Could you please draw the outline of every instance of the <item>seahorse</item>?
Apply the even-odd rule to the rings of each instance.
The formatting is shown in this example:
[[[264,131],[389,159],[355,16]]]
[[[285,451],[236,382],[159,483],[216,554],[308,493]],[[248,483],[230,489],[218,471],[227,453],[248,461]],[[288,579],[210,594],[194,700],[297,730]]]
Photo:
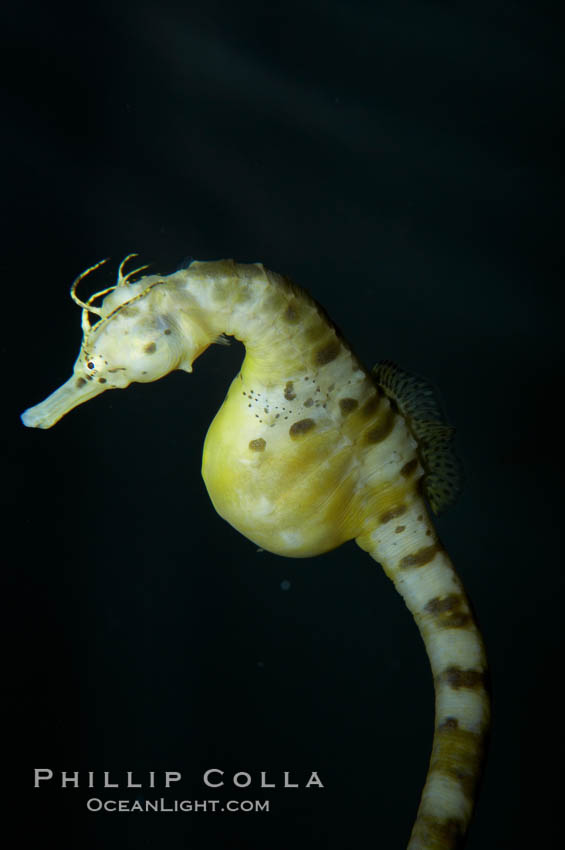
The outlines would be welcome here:
[[[107,390],[157,380],[177,368],[191,373],[194,361],[212,344],[233,336],[245,345],[244,361],[208,431],[203,448],[202,474],[214,508],[226,521],[261,548],[283,556],[299,558],[320,555],[352,539],[384,568],[416,620],[429,657],[435,685],[435,727],[429,768],[409,842],[408,850],[448,850],[462,845],[471,816],[488,733],[490,712],[485,648],[463,586],[435,530],[430,514],[444,509],[455,496],[458,471],[450,445],[451,433],[427,385],[386,360],[368,372],[323,310],[302,288],[259,263],[243,264],[229,260],[198,262],[169,275],[143,274],[147,265],[125,274],[125,265],[135,254],[121,262],[116,283],[81,301],[76,291],[79,283],[107,260],[90,267],[72,282],[71,297],[82,309],[82,343],[71,378],[45,400],[21,414],[24,425],[48,429],[73,408]]]

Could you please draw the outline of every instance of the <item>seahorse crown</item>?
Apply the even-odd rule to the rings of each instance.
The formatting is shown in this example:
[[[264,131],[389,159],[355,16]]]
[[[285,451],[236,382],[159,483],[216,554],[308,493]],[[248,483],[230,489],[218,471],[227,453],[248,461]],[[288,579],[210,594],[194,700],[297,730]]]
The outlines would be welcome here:
[[[144,265],[124,275],[123,271],[125,264],[138,254],[133,253],[126,256],[119,265],[117,283],[95,293],[84,303],[76,294],[77,285],[90,274],[107,262],[109,258],[104,259],[91,266],[76,277],[71,286],[70,291],[71,298],[82,308],[82,324],[83,330],[86,334],[94,327],[89,321],[89,313],[99,316],[98,322],[107,319],[117,311],[135,299],[142,297],[149,292],[151,288],[162,281],[154,282],[141,292],[131,296],[125,288],[119,297],[105,298],[101,305],[97,307],[93,303],[99,298],[124,287],[131,282],[132,277],[147,268],[149,265]]]

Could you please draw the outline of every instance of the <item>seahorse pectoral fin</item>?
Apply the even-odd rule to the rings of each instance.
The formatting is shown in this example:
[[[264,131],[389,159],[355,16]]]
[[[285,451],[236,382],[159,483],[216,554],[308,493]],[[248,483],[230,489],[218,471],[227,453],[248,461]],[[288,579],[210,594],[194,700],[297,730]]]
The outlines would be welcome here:
[[[89,381],[74,374],[72,377],[46,398],[38,404],[29,408],[21,414],[21,420],[25,426],[46,429],[51,427],[72,409],[105,391],[108,387],[93,380]]]

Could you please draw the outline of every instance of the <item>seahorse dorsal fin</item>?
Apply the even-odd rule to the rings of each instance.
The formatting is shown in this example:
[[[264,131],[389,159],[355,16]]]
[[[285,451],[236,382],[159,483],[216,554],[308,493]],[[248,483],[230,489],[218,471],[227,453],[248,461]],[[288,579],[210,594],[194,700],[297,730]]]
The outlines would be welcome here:
[[[390,399],[394,401],[405,418],[410,429],[418,444],[418,451],[425,473],[422,482],[423,491],[435,515],[442,512],[454,502],[461,490],[462,480],[461,465],[451,443],[455,429],[446,422],[433,385],[425,379],[406,371],[390,360],[377,362],[372,371],[376,382]]]

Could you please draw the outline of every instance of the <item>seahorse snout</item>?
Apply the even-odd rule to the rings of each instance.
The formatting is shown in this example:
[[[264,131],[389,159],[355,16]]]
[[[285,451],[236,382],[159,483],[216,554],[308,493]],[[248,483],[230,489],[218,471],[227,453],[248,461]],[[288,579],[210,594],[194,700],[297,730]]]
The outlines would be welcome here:
[[[50,395],[38,404],[25,410],[21,415],[21,420],[25,426],[46,429],[51,427],[72,409],[105,391],[107,387],[94,381],[88,381],[74,375]]]

